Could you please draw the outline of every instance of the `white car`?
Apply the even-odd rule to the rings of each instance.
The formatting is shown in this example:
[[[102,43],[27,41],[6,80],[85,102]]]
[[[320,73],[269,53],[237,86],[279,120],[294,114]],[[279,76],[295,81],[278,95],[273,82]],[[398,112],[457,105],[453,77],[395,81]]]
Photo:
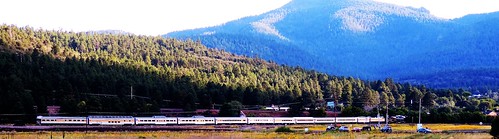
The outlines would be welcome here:
[[[345,126],[341,126],[341,128],[340,126],[338,130],[341,132],[349,132],[349,128]]]

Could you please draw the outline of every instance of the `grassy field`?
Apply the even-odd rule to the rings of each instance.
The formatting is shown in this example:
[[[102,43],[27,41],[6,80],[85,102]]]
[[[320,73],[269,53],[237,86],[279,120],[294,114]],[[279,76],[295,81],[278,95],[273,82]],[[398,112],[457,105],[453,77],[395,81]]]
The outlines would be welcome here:
[[[457,124],[423,124],[424,127],[427,127],[434,131],[440,132],[444,131],[453,130],[490,130],[491,126],[489,125],[477,125]],[[291,129],[298,130],[302,130],[305,128],[309,128],[309,130],[314,131],[324,131],[326,127],[326,125],[291,125],[289,126]],[[416,130],[416,125],[404,124],[390,124],[393,130],[394,131],[415,132]],[[351,130],[354,127],[358,127],[362,128],[365,124],[344,124],[344,126],[350,127]]]
[[[395,139],[400,138],[416,138],[455,139],[489,139],[492,137],[486,133],[468,134],[459,133],[453,134],[445,134],[441,133],[433,134],[403,133],[397,134],[388,134],[376,132],[368,133],[338,133],[328,132],[308,134],[299,132],[291,133],[261,132],[205,132],[186,131],[182,132],[170,132],[167,131],[163,132],[87,132],[89,133],[81,132],[67,132],[63,134],[62,132],[20,132],[0,133],[0,139],[47,139],[49,138],[60,139],[64,138],[69,139],[93,139],[97,138],[114,139],[154,139],[171,138],[194,139],[204,139],[208,138],[221,139],[253,139],[274,138],[297,139],[307,138],[314,139],[321,139],[336,138],[341,139],[343,138],[348,139],[352,138],[359,139],[384,138],[391,138]]]
[[[333,132],[324,132],[326,125],[287,125],[296,132],[290,133],[278,133],[274,132],[274,129],[268,129],[256,131],[225,131],[221,132],[209,131],[177,131],[141,132],[50,132],[46,131],[40,132],[0,132],[0,139],[47,139],[49,138],[60,139],[64,138],[69,139],[93,139],[97,138],[114,139],[167,139],[171,138],[194,139],[255,139],[272,138],[295,139],[309,138],[312,139],[328,139],[332,138],[339,139],[361,139],[384,138],[394,139],[411,138],[457,139],[489,139],[493,137],[486,133],[444,133],[439,133],[425,134],[415,133],[415,125],[403,124],[392,124],[394,132],[397,131],[408,131],[406,132],[391,133],[389,134],[380,132],[376,130],[375,131],[355,133],[351,132],[347,133]],[[425,124],[424,126],[436,131],[457,130],[486,130],[490,129],[490,125],[465,125],[443,124]],[[345,126],[354,127],[361,127],[364,125],[356,124],[348,124]],[[308,128],[312,132],[304,133],[304,128]]]

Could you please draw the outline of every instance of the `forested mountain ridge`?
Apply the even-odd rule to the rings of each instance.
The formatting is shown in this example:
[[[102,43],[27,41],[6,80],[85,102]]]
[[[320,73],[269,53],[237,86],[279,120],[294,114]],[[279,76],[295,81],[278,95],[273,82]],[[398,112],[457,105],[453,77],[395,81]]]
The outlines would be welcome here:
[[[296,67],[281,66],[258,58],[248,58],[213,49],[209,49],[197,42],[163,38],[159,36],[140,36],[128,34],[100,34],[37,30],[27,27],[18,27],[10,25],[0,25],[0,114],[23,114],[44,113],[46,105],[61,105],[61,112],[72,115],[83,115],[89,112],[120,112],[128,114],[150,112],[156,112],[161,108],[182,108],[186,110],[193,110],[197,108],[209,108],[214,104],[221,104],[234,100],[239,101],[246,105],[263,105],[293,103],[294,110],[298,111],[306,107],[323,107],[326,101],[334,101],[349,106],[353,106],[369,109],[379,105],[406,109],[413,100],[423,99],[423,105],[429,108],[437,106],[446,106],[454,108],[466,107],[466,112],[481,109],[490,109],[496,103],[492,100],[481,100],[466,98],[470,93],[463,90],[435,90],[424,87],[396,83],[389,79],[371,82],[349,77],[337,77]],[[37,106],[38,110],[34,111],[32,106]],[[128,96],[132,90],[133,96]],[[459,108],[451,111],[461,111]]]
[[[375,80],[390,77],[396,81],[407,82],[441,88],[460,88],[464,87],[497,89],[499,78],[486,74],[489,70],[499,71],[498,41],[499,28],[495,25],[499,20],[499,12],[485,14],[469,15],[461,18],[449,20],[434,17],[424,8],[416,9],[366,0],[294,0],[278,9],[257,16],[253,16],[229,22],[219,26],[168,33],[167,37],[200,39],[202,43],[211,48],[217,48],[238,54],[250,56],[256,55],[264,59],[272,60],[280,64],[302,67],[336,75],[359,77],[365,79]],[[480,77],[473,76],[477,71],[491,80],[484,80]],[[455,71],[461,71],[462,76],[449,76]],[[438,77],[440,81],[421,77]],[[450,78],[451,82],[444,82]],[[475,69],[487,69],[485,71]]]

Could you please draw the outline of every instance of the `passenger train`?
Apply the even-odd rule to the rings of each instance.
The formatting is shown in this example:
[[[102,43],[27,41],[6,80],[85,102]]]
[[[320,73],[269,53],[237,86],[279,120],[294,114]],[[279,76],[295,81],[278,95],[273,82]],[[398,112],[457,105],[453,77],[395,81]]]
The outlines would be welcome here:
[[[44,116],[37,116],[37,124],[42,125],[108,125],[112,126],[131,125],[216,125],[239,124],[321,124],[344,123],[365,123],[384,122],[386,118],[378,117],[205,117],[201,116],[185,117],[169,117],[161,116],[143,117],[121,116],[99,116],[77,117]]]

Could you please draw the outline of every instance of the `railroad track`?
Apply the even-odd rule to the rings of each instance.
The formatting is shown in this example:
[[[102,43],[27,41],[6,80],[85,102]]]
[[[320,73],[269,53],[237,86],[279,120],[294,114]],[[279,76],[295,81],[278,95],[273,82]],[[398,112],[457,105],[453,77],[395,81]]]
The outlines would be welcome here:
[[[4,125],[0,125],[0,131],[8,131],[25,132],[48,131],[95,131],[99,132],[118,131],[197,131],[243,131],[247,130],[256,131],[268,131],[269,129],[273,129],[280,125],[213,125],[182,125],[160,126],[153,125],[135,126],[59,126],[20,126]],[[434,130],[433,133],[488,133],[490,130]],[[395,130],[391,133],[416,133],[416,131]],[[321,133],[326,131],[313,131]]]

